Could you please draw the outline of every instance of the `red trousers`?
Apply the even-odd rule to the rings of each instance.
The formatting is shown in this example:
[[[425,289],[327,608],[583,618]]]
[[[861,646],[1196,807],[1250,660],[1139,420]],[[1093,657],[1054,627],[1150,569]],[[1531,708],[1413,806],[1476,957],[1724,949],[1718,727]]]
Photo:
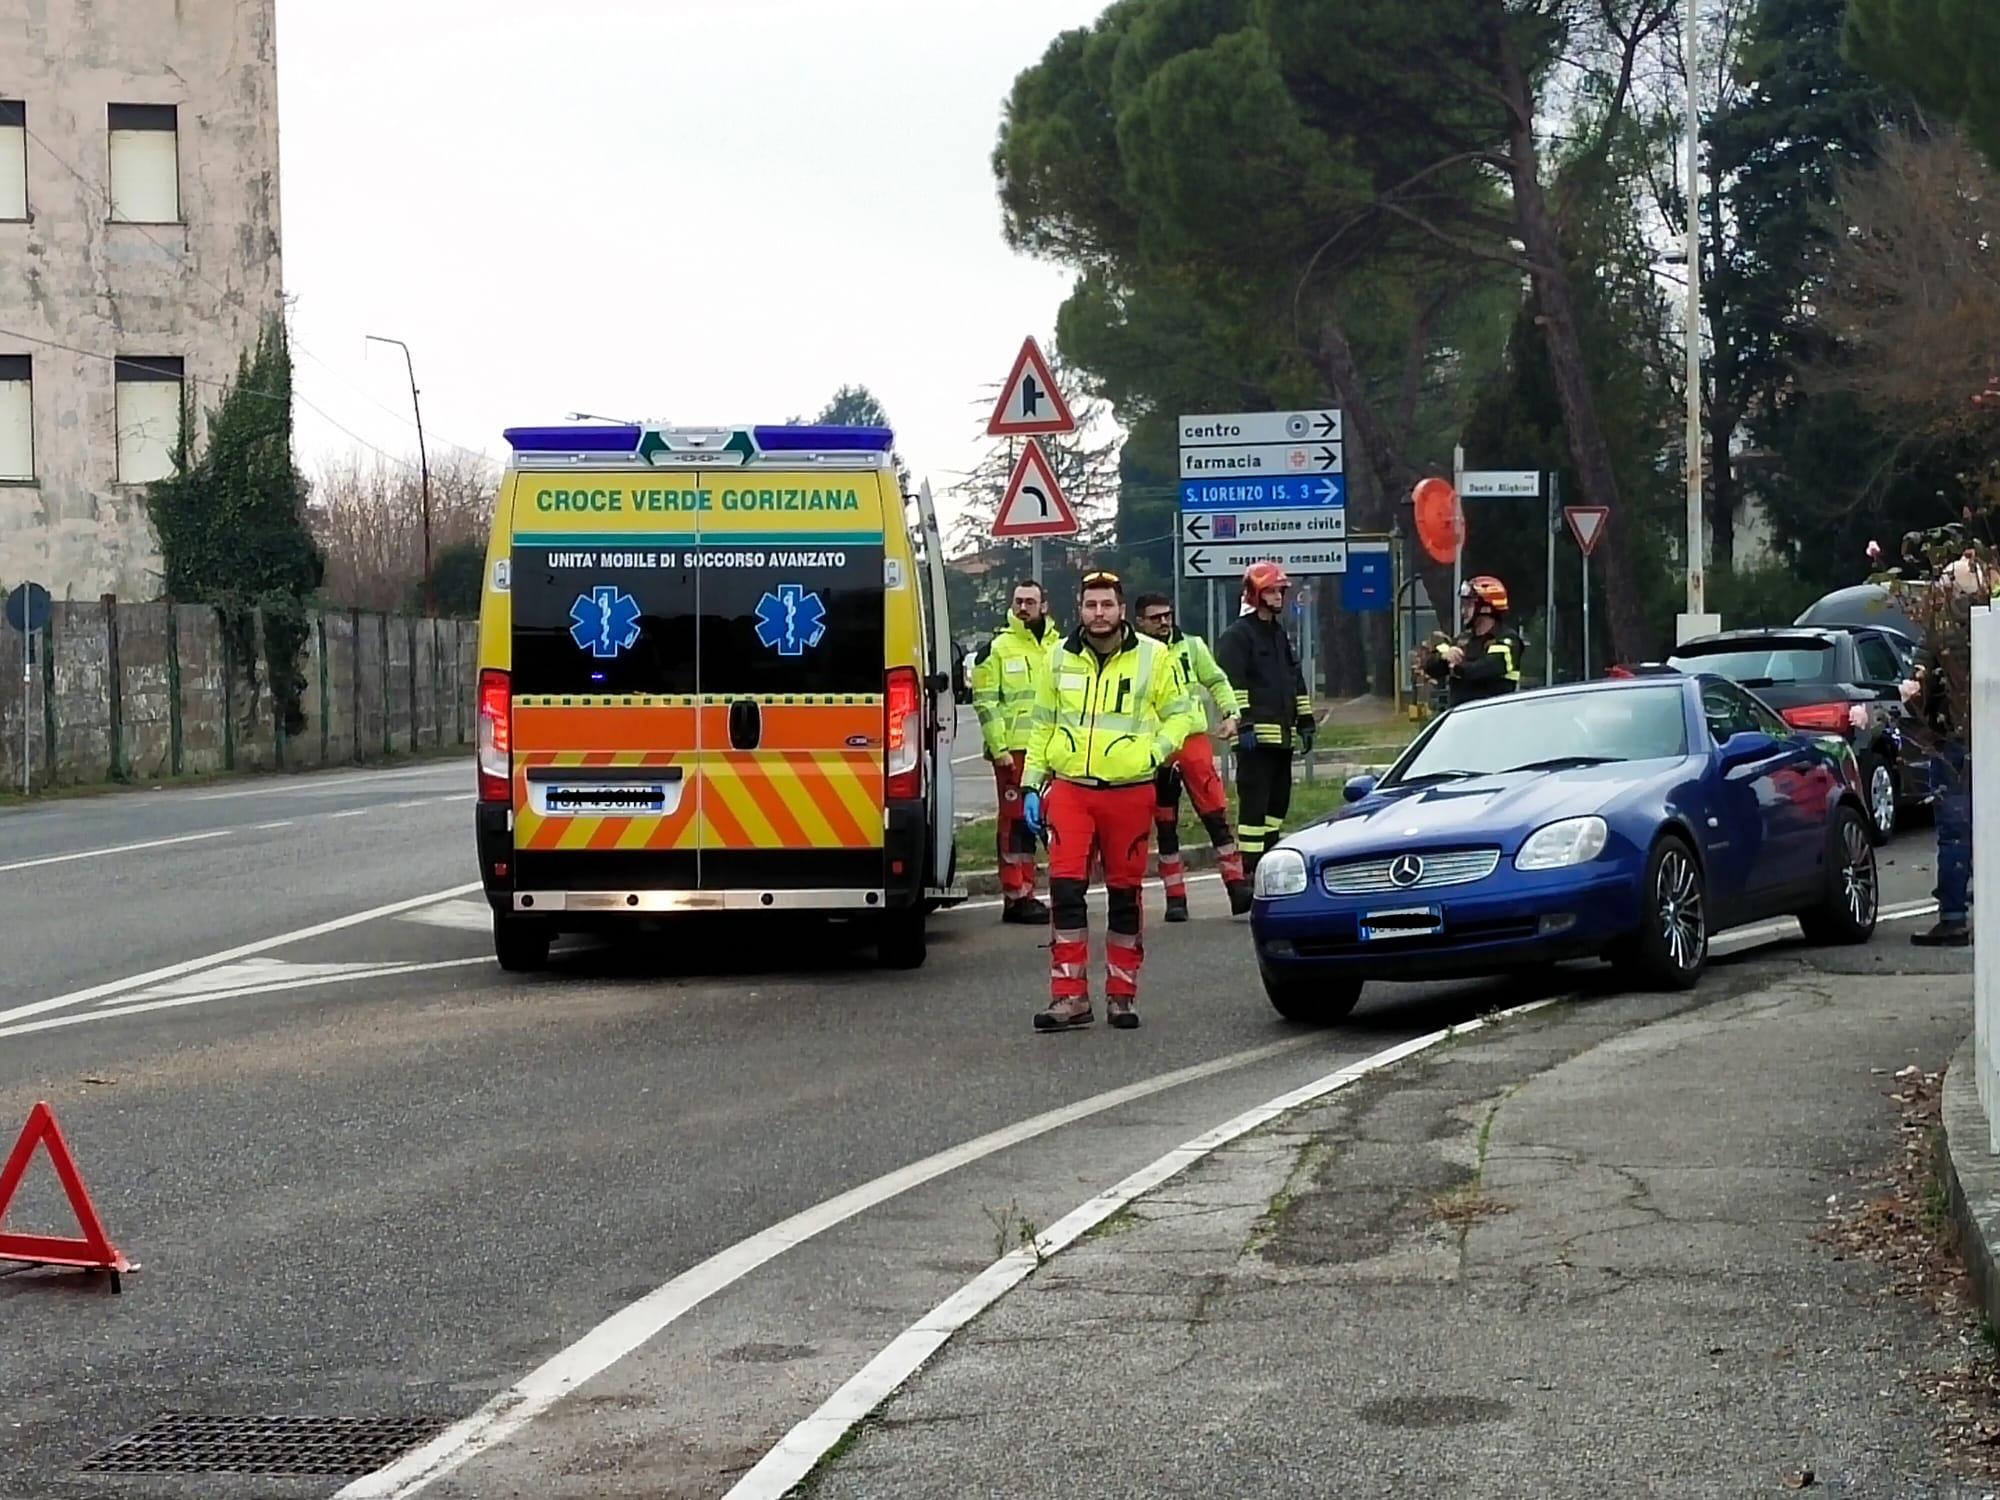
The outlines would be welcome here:
[[[1016,750],[1008,758],[994,763],[997,805],[996,833],[999,874],[1003,899],[1008,904],[1034,898],[1036,889],[1036,839],[1023,818],[1020,779],[1026,753]]]
[[[1229,823],[1226,790],[1215,761],[1213,745],[1205,733],[1190,736],[1179,753],[1158,772],[1155,784],[1156,802],[1155,817],[1159,827],[1160,873],[1168,897],[1186,900],[1186,867],[1179,850],[1179,800],[1184,787],[1216,851],[1219,871],[1226,885],[1240,885],[1245,879],[1242,857]]]
[[[1042,803],[1049,838],[1052,921],[1051,995],[1055,1000],[1088,996],[1088,885],[1094,846],[1102,858],[1107,892],[1106,993],[1109,998],[1135,999],[1143,959],[1141,895],[1153,822],[1153,787],[1147,783],[1102,790],[1059,780],[1051,784]]]

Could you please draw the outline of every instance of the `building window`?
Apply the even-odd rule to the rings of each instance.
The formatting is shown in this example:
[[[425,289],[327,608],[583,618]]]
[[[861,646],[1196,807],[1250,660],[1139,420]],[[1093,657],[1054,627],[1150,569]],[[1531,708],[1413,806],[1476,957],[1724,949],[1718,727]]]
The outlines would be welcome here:
[[[0,99],[0,220],[26,220],[28,216],[26,161],[26,127],[25,104],[21,100]]]
[[[120,357],[116,363],[116,407],[118,482],[143,485],[169,476],[174,472],[184,410],[184,364],[177,356]]]
[[[111,199],[111,216],[114,221],[163,224],[180,222],[177,105],[111,104],[108,108]]]
[[[32,362],[28,355],[0,355],[0,481],[32,481],[35,476],[33,429]]]

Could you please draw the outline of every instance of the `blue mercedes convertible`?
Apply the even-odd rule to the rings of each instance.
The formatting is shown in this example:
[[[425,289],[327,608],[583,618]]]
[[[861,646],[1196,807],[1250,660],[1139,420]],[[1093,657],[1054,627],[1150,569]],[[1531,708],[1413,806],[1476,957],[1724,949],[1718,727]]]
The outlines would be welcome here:
[[[1316,1024],[1340,1020],[1356,1005],[1365,982],[1487,974],[1577,958],[1606,957],[1646,987],[1692,988],[1703,972],[1715,932],[1793,914],[1814,943],[1865,943],[1873,934],[1879,899],[1878,873],[1863,802],[1838,744],[1793,728],[1744,688],[1717,676],[1673,674],[1544,689],[1462,705],[1436,718],[1379,780],[1364,775],[1347,784],[1345,809],[1282,840],[1256,868],[1252,930],[1261,977],[1272,1004],[1287,1018]]]

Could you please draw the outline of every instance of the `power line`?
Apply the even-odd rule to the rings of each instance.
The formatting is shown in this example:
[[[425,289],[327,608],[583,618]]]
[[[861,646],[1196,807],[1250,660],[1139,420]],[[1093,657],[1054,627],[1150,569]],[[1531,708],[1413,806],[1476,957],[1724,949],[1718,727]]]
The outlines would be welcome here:
[[[76,354],[114,364],[124,364],[151,373],[171,376],[177,373],[163,366],[149,365],[145,359],[110,354],[0,326],[0,337],[16,339],[26,343]],[[354,441],[385,459],[413,471],[417,466],[407,459],[379,447],[344,425],[311,400],[294,390],[289,399],[305,406]],[[254,398],[281,403],[287,400],[285,394],[230,384],[230,382],[188,374],[183,370],[178,374],[183,381],[225,392],[235,391]]]

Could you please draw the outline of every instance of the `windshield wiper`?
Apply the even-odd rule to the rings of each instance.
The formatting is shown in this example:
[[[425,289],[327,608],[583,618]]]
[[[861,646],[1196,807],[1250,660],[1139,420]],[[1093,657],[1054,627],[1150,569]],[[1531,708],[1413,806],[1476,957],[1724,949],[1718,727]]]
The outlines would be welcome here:
[[[1568,755],[1539,760],[1511,767],[1499,774],[1544,770],[1553,770],[1584,767],[1621,762],[1622,757],[1582,755]]]

